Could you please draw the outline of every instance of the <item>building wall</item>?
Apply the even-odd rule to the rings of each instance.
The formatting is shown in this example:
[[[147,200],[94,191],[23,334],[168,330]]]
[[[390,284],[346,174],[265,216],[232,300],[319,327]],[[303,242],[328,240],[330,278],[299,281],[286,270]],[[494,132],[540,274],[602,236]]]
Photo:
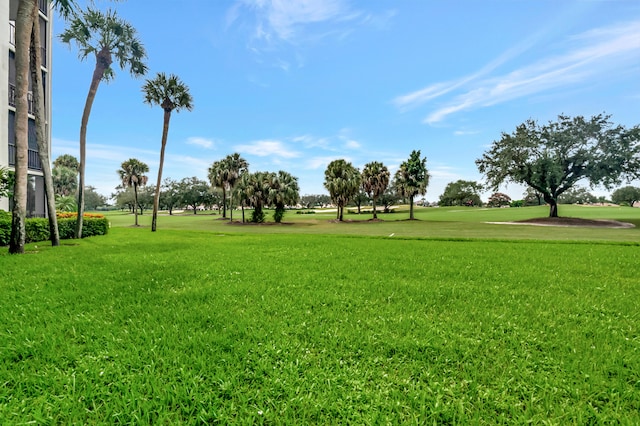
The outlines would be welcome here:
[[[19,0],[0,0],[0,17],[4,17],[0,23],[0,54],[5,56],[0,62],[0,166],[13,170],[12,162],[9,156],[10,144],[13,145],[12,137],[13,133],[10,129],[11,123],[10,116],[15,112],[15,108],[10,105],[10,77],[12,70],[11,52],[15,52],[13,31]],[[41,26],[44,30],[41,37],[41,43],[45,49],[43,53],[43,71],[45,91],[46,136],[51,154],[51,81],[50,65],[52,58],[52,13],[49,0],[38,0],[41,6],[45,11],[40,13]],[[42,174],[41,170],[34,166],[39,161],[30,161],[28,195],[29,202],[28,211],[28,216],[44,216],[46,212]],[[10,201],[6,198],[0,198],[0,209],[8,211],[11,207]],[[35,153],[34,139],[30,144],[30,158],[34,158]],[[30,128],[34,125],[34,116],[30,115]]]

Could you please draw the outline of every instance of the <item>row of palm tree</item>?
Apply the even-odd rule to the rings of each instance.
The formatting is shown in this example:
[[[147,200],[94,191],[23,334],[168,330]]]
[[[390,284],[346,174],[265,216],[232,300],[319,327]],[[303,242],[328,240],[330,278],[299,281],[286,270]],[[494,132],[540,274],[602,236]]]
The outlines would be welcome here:
[[[40,56],[39,3],[35,0],[19,0],[16,21],[16,113],[15,126],[16,140],[14,205],[12,213],[12,225],[9,253],[24,253],[28,165],[28,114],[27,95],[29,87],[29,72],[33,83],[38,149],[43,168],[52,246],[59,245],[52,173],[49,156],[49,147],[45,137],[45,130],[43,84],[40,71],[42,60]],[[78,214],[75,233],[76,238],[82,238],[86,160],[86,139],[90,113],[101,81],[108,81],[116,76],[112,63],[116,61],[121,69],[126,69],[135,77],[143,76],[147,72],[145,48],[137,36],[135,28],[112,11],[101,12],[90,7],[79,12],[74,9],[74,0],[51,0],[56,10],[66,19],[70,19],[68,27],[60,36],[62,42],[77,45],[80,61],[94,55],[96,61],[82,116],[80,128],[80,158],[78,170],[79,179],[77,195]],[[155,199],[152,231],[156,230],[159,191],[171,112],[183,109],[191,110],[194,103],[187,87],[177,76],[158,73],[154,80],[148,80],[143,87],[144,102],[153,105],[160,105],[164,111],[164,120],[157,190]]]
[[[265,216],[263,210],[264,205],[271,205],[275,207],[274,220],[279,223],[283,218],[286,206],[297,203],[299,196],[299,187],[297,178],[285,171],[273,172],[263,172],[249,173],[249,163],[238,153],[233,153],[218,161],[215,161],[209,169],[208,177],[212,186],[221,190],[223,194],[223,218],[227,218],[226,213],[228,207],[230,212],[230,220],[233,220],[233,201],[236,197],[243,211],[243,222],[244,220],[244,207],[253,207],[251,221],[260,223],[264,221]]]
[[[337,207],[337,219],[343,222],[344,207],[362,191],[367,194],[372,201],[373,209],[373,218],[377,220],[376,201],[386,191],[390,183],[390,173],[388,169],[383,163],[375,161],[365,164],[362,173],[349,162],[343,159],[331,161],[325,171],[325,179],[324,186],[329,191],[331,199]],[[409,159],[401,164],[394,176],[393,185],[400,196],[408,198],[410,206],[410,219],[414,219],[413,203],[416,195],[425,195],[430,176],[426,167],[426,158],[420,158],[420,150],[414,150],[410,155]]]

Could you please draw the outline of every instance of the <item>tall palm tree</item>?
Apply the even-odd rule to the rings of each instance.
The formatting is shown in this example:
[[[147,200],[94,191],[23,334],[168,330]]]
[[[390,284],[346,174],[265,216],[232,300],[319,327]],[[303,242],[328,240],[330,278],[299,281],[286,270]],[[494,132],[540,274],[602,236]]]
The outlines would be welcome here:
[[[60,36],[61,41],[68,44],[74,41],[79,50],[79,59],[84,61],[90,54],[95,54],[96,62],[81,121],[80,134],[80,159],[78,205],[78,214],[75,237],[81,239],[83,222],[84,204],[84,195],[86,159],[86,136],[88,122],[91,110],[101,80],[110,81],[115,75],[112,65],[115,58],[121,69],[127,68],[134,77],[142,76],[146,73],[147,67],[144,62],[146,55],[145,49],[137,36],[135,28],[125,21],[119,18],[114,11],[109,10],[105,13],[89,8],[73,19],[68,27]]]
[[[385,166],[380,162],[373,161],[365,165],[362,174],[362,188],[372,200],[373,210],[373,219],[377,219],[376,203],[377,199],[388,188],[390,177],[390,173],[386,166]]]
[[[342,159],[331,161],[325,171],[325,179],[324,186],[329,192],[332,200],[337,206],[337,219],[343,222],[344,207],[352,197],[356,195],[360,186],[361,179],[359,171],[349,162]]]
[[[159,167],[154,199],[152,222],[152,232],[156,232],[156,227],[159,204],[161,183],[164,160],[165,149],[167,141],[171,113],[174,111],[178,112],[183,109],[191,111],[193,107],[193,99],[189,92],[189,88],[175,75],[171,74],[167,77],[165,73],[158,73],[153,80],[147,80],[142,89],[144,96],[144,102],[150,105],[160,105],[164,112],[163,131],[162,136]]]
[[[121,169],[117,171],[121,179],[124,188],[133,187],[134,191],[134,206],[135,226],[138,226],[138,187],[146,185],[148,178],[145,174],[149,171],[148,165],[134,158],[131,158],[121,164]]]
[[[16,149],[15,168],[15,190],[13,195],[14,205],[12,212],[12,224],[9,249],[9,253],[16,254],[24,253],[24,247],[26,234],[25,229],[25,224],[27,204],[28,149],[28,103],[27,98],[30,67],[29,61],[30,57],[29,52],[33,30],[34,22],[38,21],[37,16],[39,5],[36,0],[19,0],[15,25],[16,81],[16,88],[15,145]],[[53,0],[52,4],[65,20],[73,12],[74,0]]]
[[[284,215],[285,210],[285,206],[297,203],[299,199],[299,190],[298,179],[287,172],[283,171],[280,171],[276,174],[272,174],[269,191],[269,203],[275,206],[274,221],[280,223]]]
[[[230,220],[233,220],[233,202],[234,188],[243,173],[248,172],[248,163],[238,152],[233,154],[229,155],[223,159],[223,164],[226,171],[224,174],[225,182],[230,199],[229,205],[230,215]]]

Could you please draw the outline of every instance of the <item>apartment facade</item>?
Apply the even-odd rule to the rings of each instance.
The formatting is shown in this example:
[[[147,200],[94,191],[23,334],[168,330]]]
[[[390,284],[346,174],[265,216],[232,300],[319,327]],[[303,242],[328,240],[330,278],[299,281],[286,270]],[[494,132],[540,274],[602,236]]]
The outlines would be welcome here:
[[[16,79],[15,58],[15,23],[19,0],[1,0],[0,5],[0,17],[4,20],[0,24],[0,53],[9,59],[0,61],[0,100],[4,100],[4,105],[0,104],[0,166],[13,170],[15,165],[15,88]],[[44,217],[46,213],[46,203],[42,167],[37,147],[35,120],[33,113],[33,97],[29,91],[29,133],[27,211],[27,217]],[[38,0],[40,25],[40,40],[42,52],[42,71],[44,86],[46,125],[46,136],[48,143],[50,157],[51,153],[51,78],[52,12],[49,0]],[[11,200],[4,198],[0,198],[0,209],[8,211],[12,208]]]

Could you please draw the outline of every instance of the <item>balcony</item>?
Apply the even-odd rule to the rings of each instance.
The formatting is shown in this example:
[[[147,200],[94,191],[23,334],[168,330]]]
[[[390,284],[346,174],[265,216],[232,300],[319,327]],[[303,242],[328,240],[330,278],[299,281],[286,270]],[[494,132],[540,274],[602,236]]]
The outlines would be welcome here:
[[[14,84],[9,83],[8,100],[9,105],[15,108],[16,104],[16,88]],[[28,92],[27,98],[28,106],[28,113],[34,115],[34,103],[33,96],[32,92]]]
[[[42,171],[42,166],[39,155],[37,150],[28,149],[28,169],[33,170]],[[9,166],[15,166],[16,147],[12,144],[8,144]]]

